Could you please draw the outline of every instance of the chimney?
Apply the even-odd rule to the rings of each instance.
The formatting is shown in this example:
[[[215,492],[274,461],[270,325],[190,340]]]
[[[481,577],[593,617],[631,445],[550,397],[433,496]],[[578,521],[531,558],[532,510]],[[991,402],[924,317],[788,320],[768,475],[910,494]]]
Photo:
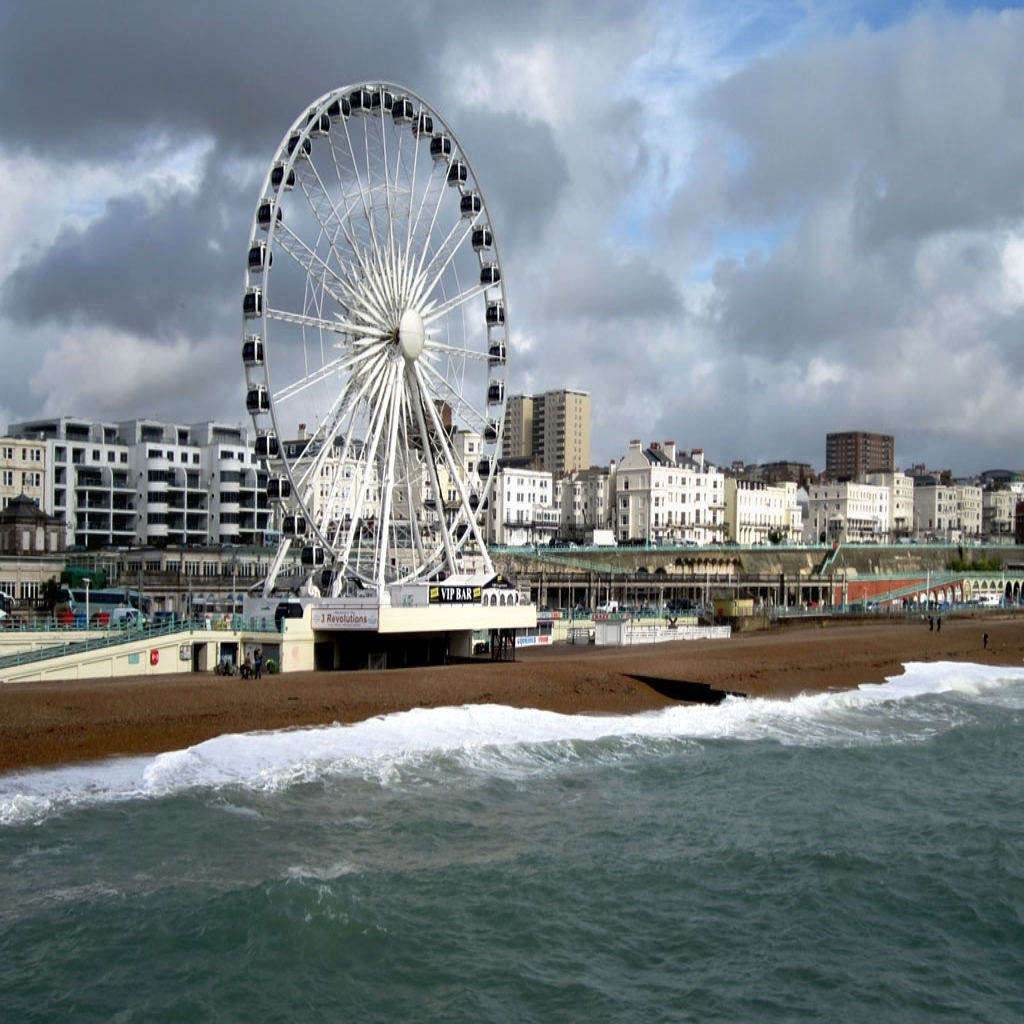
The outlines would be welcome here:
[[[676,460],[676,443],[673,441],[666,441],[664,444],[664,451],[669,460],[674,463]]]

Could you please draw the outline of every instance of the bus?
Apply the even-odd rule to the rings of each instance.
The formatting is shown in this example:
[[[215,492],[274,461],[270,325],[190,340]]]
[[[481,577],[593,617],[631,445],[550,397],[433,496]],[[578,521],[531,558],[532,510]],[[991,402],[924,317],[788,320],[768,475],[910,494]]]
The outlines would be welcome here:
[[[126,588],[103,588],[97,589],[62,586],[61,598],[55,606],[55,613],[60,621],[69,615],[75,623],[84,624],[88,606],[88,615],[93,618],[104,615],[108,617],[115,608],[134,608],[141,611],[148,616],[151,602],[138,591]]]

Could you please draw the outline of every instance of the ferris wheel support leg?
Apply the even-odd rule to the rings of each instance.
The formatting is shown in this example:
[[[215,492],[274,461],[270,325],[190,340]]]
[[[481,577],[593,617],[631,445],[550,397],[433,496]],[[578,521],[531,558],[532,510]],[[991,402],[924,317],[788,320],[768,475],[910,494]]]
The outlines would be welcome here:
[[[292,542],[292,538],[284,538],[279,544],[278,550],[272,561],[263,585],[263,596],[268,597],[272,594],[276,579],[285,558],[290,548]]]
[[[425,460],[429,467],[436,512],[438,516],[438,526],[443,542],[450,573],[454,573],[456,564],[455,553],[444,517],[443,500],[440,481],[436,463],[430,452],[429,435],[423,412],[424,404],[419,375],[415,373],[410,375],[410,388],[418,427],[425,446]],[[433,412],[433,406],[429,404],[428,409]]]
[[[435,407],[430,403],[428,410],[435,429],[438,433],[439,442],[447,462],[452,479],[458,490],[463,510],[467,517],[469,528],[483,555],[487,573],[493,572],[493,566],[479,530],[475,512],[469,504],[469,497],[456,460],[448,445],[443,425]],[[419,381],[419,371],[417,366],[416,373]],[[444,532],[448,537],[448,532],[446,528]]]

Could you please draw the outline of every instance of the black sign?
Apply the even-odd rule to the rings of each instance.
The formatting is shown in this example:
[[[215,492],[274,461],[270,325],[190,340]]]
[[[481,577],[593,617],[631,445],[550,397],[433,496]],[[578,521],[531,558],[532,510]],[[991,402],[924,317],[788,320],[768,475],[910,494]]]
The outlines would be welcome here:
[[[429,603],[434,604],[479,603],[481,599],[481,586],[440,584],[431,586],[429,590]]]

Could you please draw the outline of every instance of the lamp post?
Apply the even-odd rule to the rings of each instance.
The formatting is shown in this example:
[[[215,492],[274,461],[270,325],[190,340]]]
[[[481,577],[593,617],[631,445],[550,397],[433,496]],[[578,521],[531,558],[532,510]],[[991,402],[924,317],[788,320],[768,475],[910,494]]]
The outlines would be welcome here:
[[[90,591],[91,581],[89,577],[85,577],[83,581],[85,586],[86,606],[86,628],[89,627],[91,619],[90,614]]]

